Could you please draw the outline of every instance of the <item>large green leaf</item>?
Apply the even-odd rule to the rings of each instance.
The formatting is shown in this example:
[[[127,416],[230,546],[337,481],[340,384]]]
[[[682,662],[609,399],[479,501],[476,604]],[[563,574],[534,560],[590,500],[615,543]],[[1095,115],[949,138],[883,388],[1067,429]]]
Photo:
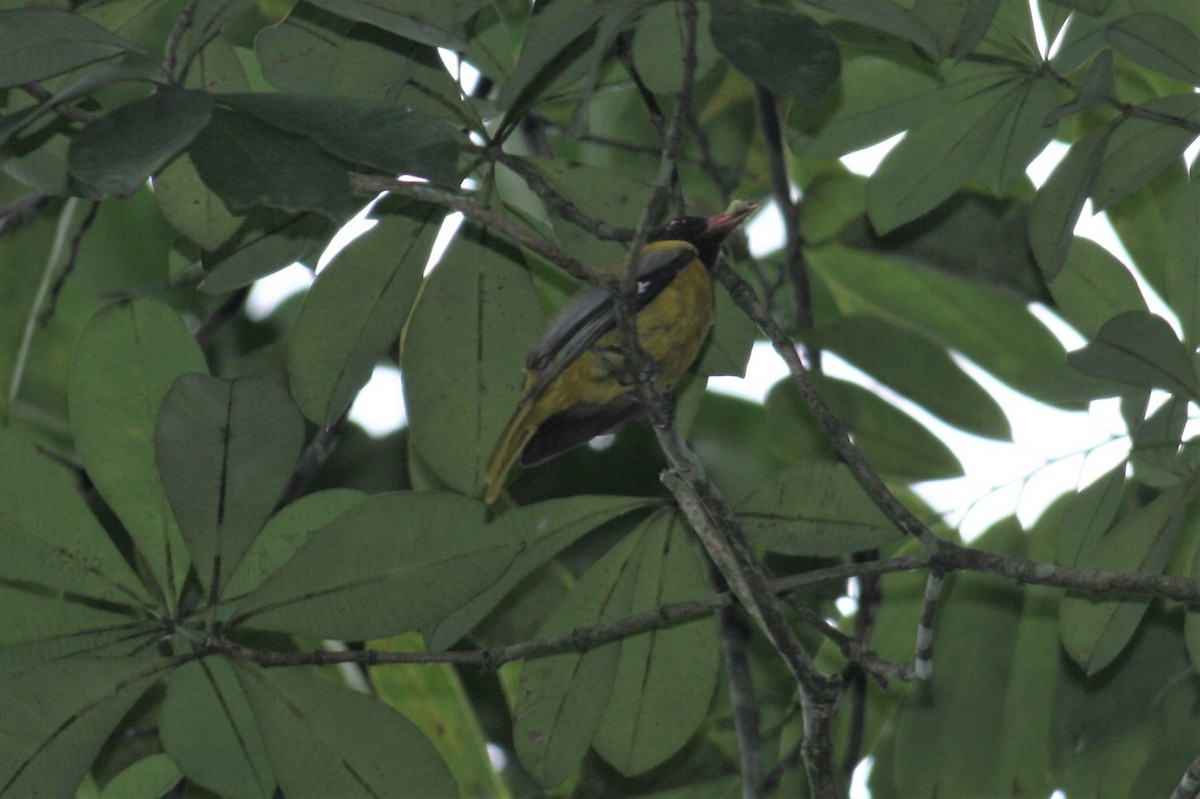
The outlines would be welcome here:
[[[305,415],[318,425],[329,426],[341,417],[371,375],[373,369],[399,335],[415,299],[441,218],[435,208],[419,206],[381,215],[377,226],[346,247],[321,273],[305,297],[288,344],[289,387]]]
[[[840,72],[840,51],[823,28],[807,16],[790,11],[721,0],[712,3],[711,35],[717,48],[730,63],[752,80],[778,94],[793,98],[805,105],[815,106],[836,81]]]
[[[1086,336],[1094,337],[1108,320],[1124,312],[1133,310],[1146,311],[1145,301],[1130,271],[1106,249],[1088,239],[1079,239],[1072,247],[1061,270],[1049,286],[1058,312]]]
[[[515,711],[514,740],[515,750],[528,772],[547,789],[559,786],[577,769],[605,715],[619,667],[621,643],[611,642],[580,652],[567,652],[531,660],[522,668]],[[584,574],[539,630],[539,637],[549,637],[628,616],[635,595],[637,570],[633,565],[645,535],[629,535],[611,549]]]
[[[940,46],[940,54],[961,58],[972,51],[986,33],[999,6],[999,0],[919,0],[913,4],[913,13],[931,29]]]
[[[214,252],[204,254],[202,261],[207,273],[199,288],[207,293],[220,294],[240,288],[296,262],[321,253],[339,227],[335,222],[317,213],[290,213],[269,209],[255,209],[246,216],[246,220],[237,233]]]
[[[51,596],[38,586],[18,587],[5,584],[0,589],[0,680],[72,655],[123,655],[145,644],[145,640],[131,633],[135,624],[129,614],[99,609],[83,602],[70,601],[60,596]],[[24,546],[22,540],[5,537],[16,547]]]
[[[0,12],[0,89],[48,78],[87,64],[135,49],[131,44],[78,14],[51,8],[28,8]]]
[[[165,88],[144,99],[122,107],[90,124],[73,139],[68,160],[69,171],[92,194],[99,196],[127,196],[144,184],[148,178],[189,145],[210,120],[213,103],[207,94],[183,89]]]
[[[652,500],[638,498],[590,496],[583,495],[556,499],[514,508],[501,515],[493,524],[504,539],[522,541],[520,551],[496,581],[479,592],[461,607],[424,631],[429,648],[438,650],[447,648],[464,636],[500,604],[503,599],[524,579],[568,546],[592,530],[624,514],[647,506]]]
[[[1139,107],[1144,113],[1123,120],[1113,133],[1100,168],[1091,187],[1091,194],[1097,211],[1102,210],[1146,184],[1171,164],[1180,161],[1185,150],[1197,137],[1192,127],[1200,121],[1200,95],[1188,93],[1169,96],[1151,101]],[[1183,124],[1165,124],[1157,118],[1157,113],[1183,120]]]
[[[875,230],[883,234],[919,217],[941,204],[975,175],[1003,127],[1006,119],[1017,110],[1025,93],[1023,83],[1006,80],[1002,75],[996,77],[994,84],[948,107],[911,130],[904,140],[889,152],[868,183],[867,210]]]
[[[308,494],[282,508],[270,518],[253,541],[228,582],[225,597],[235,599],[255,588],[287,561],[314,533],[368,496],[361,491],[345,488],[333,488]]]
[[[1106,386],[1085,379],[1067,364],[1063,346],[1030,311],[1027,302],[1006,291],[999,291],[898,260],[879,257],[837,246],[828,246],[808,250],[810,265],[828,285],[843,313],[870,312],[899,325],[914,328],[947,348],[958,351],[1005,382],[1033,397],[1056,404],[1077,403],[1105,390]]]
[[[1170,208],[1166,228],[1179,234],[1166,236],[1165,281],[1165,298],[1178,317],[1184,334],[1183,339],[1193,350],[1200,339],[1200,234],[1200,179],[1194,178],[1187,183],[1187,188]]]
[[[112,734],[119,721],[164,668],[163,661],[144,658],[106,658],[78,655],[39,666],[0,682],[0,793],[9,796],[73,796],[105,740]]]
[[[821,344],[880,381],[942,419],[967,431],[992,438],[1006,439],[1011,437],[1011,427],[1000,405],[982,386],[966,374],[945,349],[936,345],[924,335],[890,323],[876,316],[853,314],[817,328],[817,339]]]
[[[1168,490],[1148,504],[1126,515],[1104,537],[1093,551],[1084,555],[1078,563],[1081,567],[1124,571],[1147,574],[1160,574],[1187,519],[1196,488],[1189,482]],[[1070,594],[1062,599],[1059,625],[1064,649],[1087,675],[1093,675],[1105,668],[1125,649],[1140,624],[1150,602],[1149,598],[1097,599]]]
[[[489,754],[488,739],[475,706],[461,676],[453,664],[413,663],[371,668],[369,675],[374,695],[416,724],[438,750],[457,783],[461,796],[488,797],[492,799],[514,799],[501,772],[495,768]],[[412,633],[364,643],[374,652],[410,652],[424,650],[420,633]]]
[[[955,477],[962,474],[962,466],[952,451],[926,428],[910,416],[877,395],[853,383],[814,376],[817,390],[852,435],[858,448],[878,471],[914,482]],[[828,454],[830,446],[789,379],[776,384],[767,396],[766,409],[772,432],[772,444],[775,454],[793,464]]]
[[[312,140],[286,132],[248,115],[218,107],[213,109],[211,121],[190,146],[189,154],[203,180],[236,211],[244,211],[259,205],[291,212],[312,211],[320,213],[336,222],[342,222],[355,212],[347,170]]]
[[[230,663],[222,658],[211,657],[190,662],[172,672],[163,701],[159,723],[159,736],[164,750],[189,779],[223,796],[247,798],[268,795],[275,789],[275,776],[267,759],[265,748],[248,701]]]
[[[1029,232],[1030,246],[1048,281],[1052,281],[1061,269],[1074,238],[1074,228],[1102,165],[1114,125],[1109,123],[1094,130],[1073,146],[1042,187],[1032,205],[1030,213]]]
[[[291,477],[304,440],[304,427],[300,415],[284,389],[266,377],[243,377],[231,381],[193,373],[177,379],[160,406],[154,435],[158,468],[166,492],[203,587],[218,598],[233,571],[274,508]]]
[[[394,34],[433,46],[460,50],[465,49],[466,43],[462,26],[480,8],[486,4],[486,0],[440,0],[435,4],[413,0],[382,2],[378,0],[308,0],[314,4],[346,18],[363,22]]]
[[[71,475],[35,449],[29,441],[10,429],[0,427],[0,535],[5,543],[6,555],[0,564],[0,573],[8,579],[124,604],[149,602],[149,596],[89,509],[78,491]]]
[[[97,489],[122,522],[170,603],[182,588],[190,562],[157,470],[153,439],[154,419],[158,408],[177,376],[191,372],[206,373],[205,358],[180,317],[166,305],[152,298],[116,303],[100,311],[83,331],[72,365],[69,399],[72,432],[76,446]]]
[[[951,576],[939,602],[935,636],[936,677],[920,686],[896,712],[890,723],[895,726],[895,744],[891,756],[894,775],[890,795],[900,797],[975,797],[1008,795],[1015,784],[1029,789],[1032,795],[1042,795],[1055,786],[1049,769],[1052,716],[1050,702],[1055,692],[1058,662],[1052,610],[1056,595],[1048,590],[1000,583],[981,575],[962,573]],[[1027,536],[1012,517],[995,525],[973,545],[1014,555],[1024,555]],[[1048,536],[1042,536],[1042,548],[1048,548]]]
[[[455,185],[457,174],[458,138],[456,132],[443,121],[407,111],[387,102],[349,97],[334,97],[316,94],[260,93],[219,95],[218,101],[276,127],[309,139],[334,156],[349,163],[365,165],[390,175],[411,174],[444,184]]]
[[[1140,64],[1189,84],[1200,84],[1200,40],[1189,30],[1167,15],[1153,12],[1142,12],[1123,17],[1105,31],[1106,40],[1119,52]]]
[[[515,262],[516,254],[488,230],[470,227],[459,233],[423,287],[402,340],[400,362],[405,374],[404,392],[414,444],[439,479],[458,491],[474,495],[481,490],[485,465],[492,448],[520,395],[522,358],[542,327],[542,311],[528,273]]]
[[[842,79],[815,109],[794,104],[787,116],[789,147],[798,156],[808,158],[836,157],[871,145],[917,125],[952,100],[955,92],[967,91],[972,93],[995,80],[991,75],[977,76],[951,88],[931,65],[911,53],[870,53],[846,59]]]
[[[804,0],[805,4],[834,13],[840,17],[910,42],[922,50],[927,56],[934,57],[938,54],[939,44],[929,26],[912,10],[891,0]]]
[[[1071,364],[1086,374],[1139,386],[1163,388],[1179,396],[1195,399],[1200,397],[1200,383],[1190,354],[1165,320],[1144,310],[1130,310],[1108,320],[1089,345],[1068,355]]]
[[[611,697],[592,742],[596,752],[620,772],[628,776],[640,775],[678,753],[696,732],[707,713],[717,682],[719,649],[714,621],[707,618],[622,639]],[[629,612],[649,612],[663,605],[693,599],[711,592],[705,557],[682,517],[673,510],[660,511],[630,535],[644,538],[628,568],[636,572]]]
[[[864,491],[848,468],[841,464],[810,462],[792,466],[737,502],[733,507],[739,519],[754,543],[769,550],[791,555],[830,556],[881,547],[902,537],[901,533]]]
[[[281,790],[287,797],[322,799],[341,796],[371,796],[422,799],[441,799],[460,795],[448,767],[423,733],[404,716],[368,695],[295,669],[265,669],[239,665],[234,672],[252,709],[256,726]]]
[[[163,214],[174,228],[188,237],[206,250],[215,250],[237,231],[242,222],[203,181],[189,155],[182,153],[158,173],[154,179],[155,197]]]
[[[132,796],[143,796],[156,797],[163,796],[182,779],[182,774],[176,765],[166,755],[158,754],[145,757],[124,769],[107,783],[100,795],[99,799],[121,799]]]
[[[483,504],[456,494],[428,491],[377,494],[357,504],[310,535],[290,559],[241,600],[231,624],[298,633],[316,637],[355,640],[387,636],[434,624],[497,580],[520,548],[520,541],[504,534],[505,530],[486,523]]]

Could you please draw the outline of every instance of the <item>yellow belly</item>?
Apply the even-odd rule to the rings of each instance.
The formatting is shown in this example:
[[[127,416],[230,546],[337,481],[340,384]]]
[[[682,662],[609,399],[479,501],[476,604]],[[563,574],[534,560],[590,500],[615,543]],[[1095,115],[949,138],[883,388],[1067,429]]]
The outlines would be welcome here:
[[[699,259],[693,261],[637,315],[639,340],[642,347],[658,366],[657,383],[664,390],[671,390],[695,360],[713,323],[714,312],[711,278]],[[613,330],[601,337],[586,355],[577,359],[551,383],[536,404],[547,411],[537,423],[557,411],[574,404],[604,404],[636,389],[624,368],[619,330]]]

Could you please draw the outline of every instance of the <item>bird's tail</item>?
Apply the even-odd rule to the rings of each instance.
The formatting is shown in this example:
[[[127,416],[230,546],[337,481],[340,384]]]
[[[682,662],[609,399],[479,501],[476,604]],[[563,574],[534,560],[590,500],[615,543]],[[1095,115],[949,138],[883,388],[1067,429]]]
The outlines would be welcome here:
[[[495,502],[504,486],[507,475],[538,426],[538,420],[532,418],[530,413],[535,404],[524,397],[517,407],[496,444],[488,461],[485,472],[485,490],[484,501],[489,505]]]

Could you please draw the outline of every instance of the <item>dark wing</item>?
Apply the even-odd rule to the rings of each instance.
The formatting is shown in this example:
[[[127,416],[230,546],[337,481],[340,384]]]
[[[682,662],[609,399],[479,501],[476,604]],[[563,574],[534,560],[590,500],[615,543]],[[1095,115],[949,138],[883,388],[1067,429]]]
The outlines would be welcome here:
[[[634,394],[626,394],[610,403],[599,405],[580,404],[551,416],[541,424],[523,449],[520,460],[523,466],[531,466],[543,462],[589,441],[594,437],[612,432],[624,424],[637,418],[642,410],[640,402]]]
[[[549,323],[531,349],[526,360],[526,368],[538,373],[531,393],[536,394],[615,326],[615,312],[611,294],[606,289],[593,287],[577,293]],[[639,269],[636,307],[639,311],[663,290],[681,270],[698,256],[693,245],[678,241],[651,244],[643,253]]]

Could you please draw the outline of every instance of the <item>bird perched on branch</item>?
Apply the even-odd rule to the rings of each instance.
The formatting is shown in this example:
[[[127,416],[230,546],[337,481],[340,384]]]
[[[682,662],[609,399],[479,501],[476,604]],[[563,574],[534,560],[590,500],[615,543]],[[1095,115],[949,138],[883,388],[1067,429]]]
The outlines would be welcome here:
[[[492,452],[485,472],[485,501],[490,505],[499,496],[510,468],[519,459],[526,466],[540,463],[621,426],[642,413],[636,383],[625,364],[612,294],[604,288],[590,287],[578,292],[547,325],[526,358],[524,393]],[[649,234],[638,265],[635,305],[639,345],[654,362],[657,387],[669,392],[696,358],[713,323],[714,311],[711,272],[718,259],[723,241],[757,208],[752,204],[735,200],[726,211],[713,217],[677,217]],[[628,261],[613,265],[619,271]]]

